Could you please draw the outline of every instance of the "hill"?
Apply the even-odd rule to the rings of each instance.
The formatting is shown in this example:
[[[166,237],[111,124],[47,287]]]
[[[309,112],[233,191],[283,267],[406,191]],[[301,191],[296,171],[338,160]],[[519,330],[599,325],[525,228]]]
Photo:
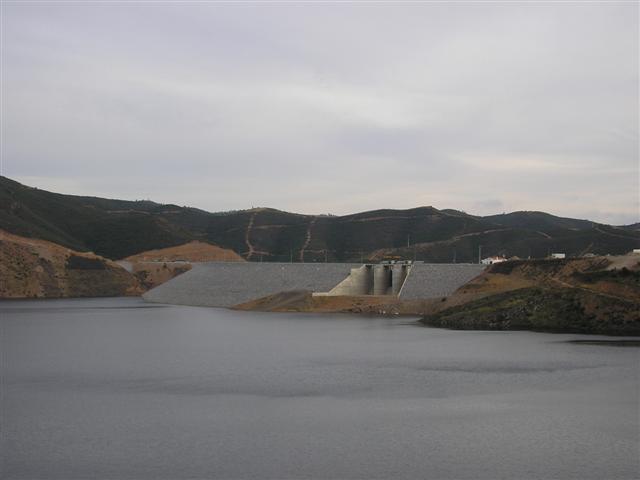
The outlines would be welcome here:
[[[47,298],[140,295],[144,290],[136,278],[118,265],[111,261],[90,253],[78,252],[47,241],[20,237],[0,230],[0,298]]]
[[[550,234],[559,230],[565,230],[584,231],[592,228],[594,222],[587,220],[582,220],[555,216],[544,212],[534,211],[519,211],[510,213],[489,216],[483,217],[487,220],[495,224],[515,228],[520,228],[533,229]]]
[[[198,241],[192,241],[188,243],[174,247],[170,247],[142,252],[123,259],[130,262],[196,262],[219,261],[245,261],[238,254],[230,250],[221,248],[210,244]]]
[[[193,234],[166,220],[163,215],[172,210],[172,206],[165,206],[146,201],[136,202],[58,194],[22,185],[5,177],[0,177],[0,228],[12,233],[23,236],[44,239],[76,250],[89,251],[113,259],[122,258],[132,254],[151,249],[182,244],[193,239]]]
[[[196,240],[234,251],[249,261],[353,262],[403,258],[437,262],[477,262],[479,249],[483,257],[498,254],[522,257],[543,257],[552,252],[562,252],[568,255],[597,254],[622,254],[640,246],[640,231],[579,220],[557,217],[541,212],[521,212],[485,217],[473,216],[457,210],[422,207],[405,210],[384,209],[342,216],[321,216],[305,215],[264,208],[222,213],[211,213],[195,208],[159,204],[151,201],[126,201],[58,194],[29,187],[0,176],[0,227],[15,234],[48,240],[77,250],[90,251],[111,259],[119,259],[150,250],[177,246]]]
[[[432,326],[460,329],[502,330],[525,329],[619,335],[640,335],[640,256],[630,255],[621,257],[600,257],[577,259],[511,261],[492,265],[487,271],[461,288],[436,309],[432,309],[424,318],[423,322]]]
[[[169,247],[142,252],[128,257],[118,263],[122,265],[135,275],[143,286],[147,289],[151,289],[191,269],[191,262],[209,262],[213,261],[228,262],[244,262],[245,260],[232,250],[224,249],[201,241],[193,241],[174,247]]]

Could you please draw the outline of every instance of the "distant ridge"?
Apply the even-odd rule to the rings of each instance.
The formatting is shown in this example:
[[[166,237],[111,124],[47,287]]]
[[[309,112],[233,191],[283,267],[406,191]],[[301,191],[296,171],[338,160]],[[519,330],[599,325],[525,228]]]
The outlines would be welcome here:
[[[484,256],[499,254],[524,258],[545,256],[552,252],[562,252],[568,255],[601,254],[621,254],[640,247],[640,232],[636,226],[617,227],[584,220],[559,217],[542,212],[516,212],[482,217],[451,209],[440,210],[430,206],[402,210],[382,209],[340,216],[298,214],[268,208],[212,213],[194,208],[144,201],[129,201],[59,194],[29,187],[0,176],[0,228],[15,234],[47,240],[81,251],[91,251],[111,259],[121,259],[141,252],[180,245],[197,240],[235,251],[244,258],[253,261],[357,262],[368,259],[373,260],[406,258],[436,262],[477,262],[479,251]]]

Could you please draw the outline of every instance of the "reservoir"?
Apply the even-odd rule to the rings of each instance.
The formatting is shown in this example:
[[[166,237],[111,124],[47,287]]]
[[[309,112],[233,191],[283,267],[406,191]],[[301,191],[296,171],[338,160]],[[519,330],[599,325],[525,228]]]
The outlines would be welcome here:
[[[149,304],[138,298],[10,301],[0,302],[1,400],[0,477],[11,479],[383,479],[493,479],[497,478],[630,479],[640,476],[639,435],[640,347],[569,342],[608,338],[579,335],[524,332],[453,331],[419,326],[416,318],[240,312],[217,308]]]

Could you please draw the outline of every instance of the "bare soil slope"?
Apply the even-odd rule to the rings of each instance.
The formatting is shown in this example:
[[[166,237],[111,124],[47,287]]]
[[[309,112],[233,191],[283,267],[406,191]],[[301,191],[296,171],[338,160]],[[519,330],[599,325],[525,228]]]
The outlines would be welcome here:
[[[294,312],[315,312],[330,313],[334,312],[355,313],[385,313],[389,305],[394,305],[399,302],[395,297],[381,296],[312,296],[312,292],[303,290],[281,292],[244,303],[233,307],[233,309],[240,310],[263,311]],[[393,313],[390,309],[389,313]]]
[[[116,263],[91,253],[75,251],[47,241],[21,237],[0,230],[0,298],[46,298],[139,295],[144,290],[136,278]]]
[[[139,262],[167,262],[182,261],[192,262],[225,261],[234,262],[241,261],[245,261],[242,257],[232,250],[223,248],[207,243],[199,241],[192,241],[182,245],[160,249],[151,250],[139,253],[123,259],[132,263]]]

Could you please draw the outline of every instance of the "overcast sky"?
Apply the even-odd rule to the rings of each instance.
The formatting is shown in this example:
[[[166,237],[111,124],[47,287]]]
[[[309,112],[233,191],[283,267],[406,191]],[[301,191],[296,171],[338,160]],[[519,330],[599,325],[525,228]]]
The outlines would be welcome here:
[[[617,224],[639,222],[638,3],[447,3],[370,4],[72,3],[4,3],[2,9],[2,174],[26,184],[58,192],[189,205],[214,211],[266,206],[304,213],[348,213],[379,208],[405,208],[426,205],[483,214],[520,210],[537,210]]]

